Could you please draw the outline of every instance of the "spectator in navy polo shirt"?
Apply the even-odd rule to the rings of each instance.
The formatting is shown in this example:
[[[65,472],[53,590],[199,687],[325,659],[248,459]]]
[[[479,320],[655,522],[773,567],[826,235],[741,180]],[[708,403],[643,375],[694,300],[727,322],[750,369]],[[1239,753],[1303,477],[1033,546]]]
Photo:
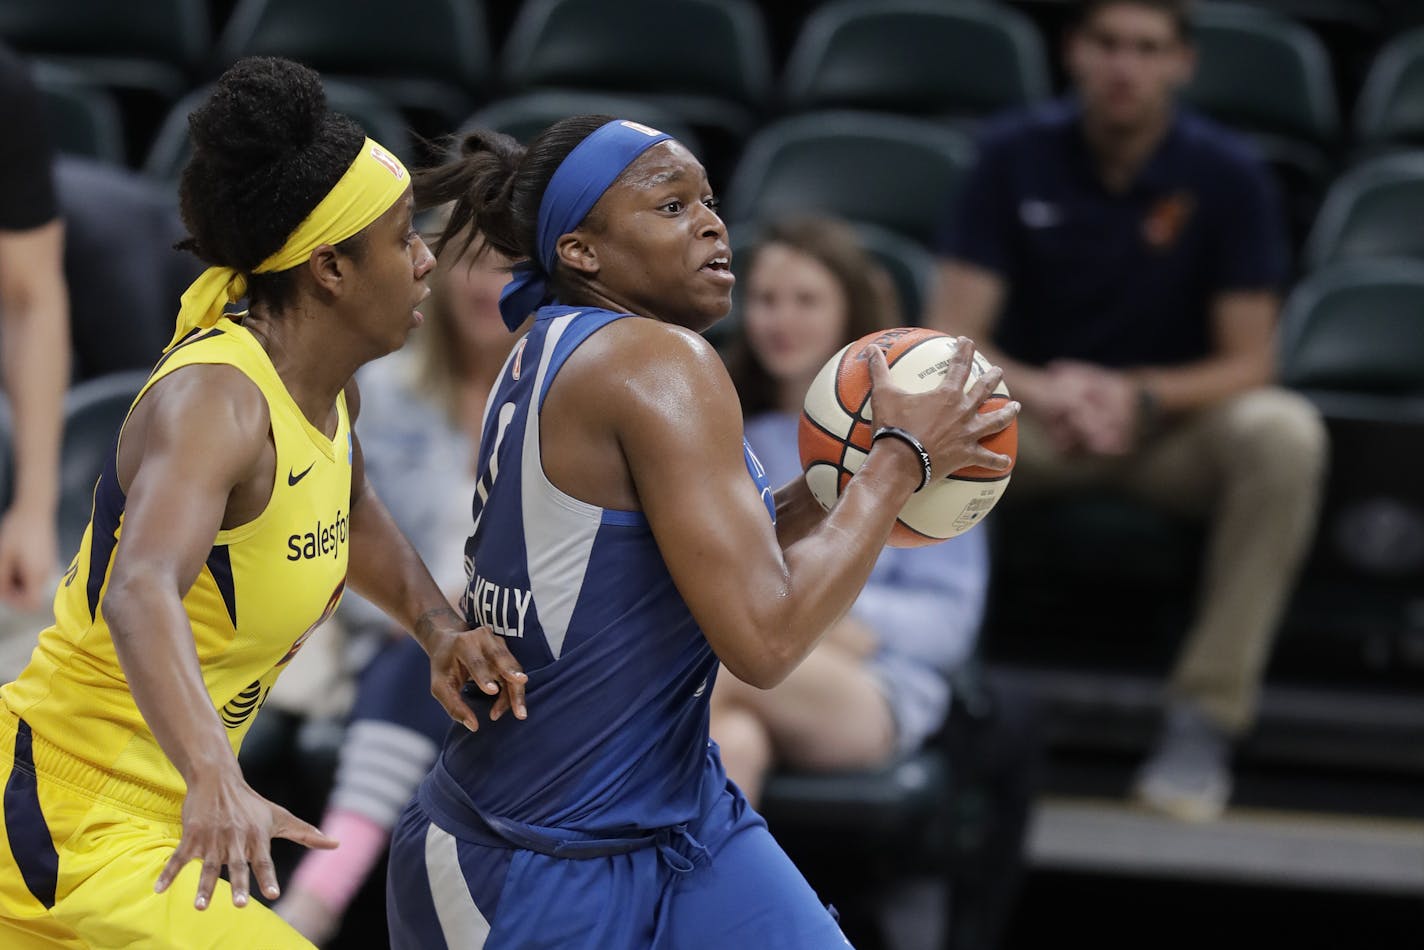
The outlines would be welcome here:
[[[1231,742],[1251,725],[1273,634],[1313,531],[1325,453],[1324,428],[1306,400],[1273,386],[1273,331],[1288,264],[1281,215],[1264,166],[1230,133],[1178,108],[1175,97],[1195,67],[1185,0],[1082,0],[1064,47],[1075,94],[1066,101],[996,123],[984,134],[979,160],[942,237],[940,281],[928,324],[979,340],[1024,405],[1013,497],[1096,484],[1123,490],[1162,507],[1208,515],[1211,532],[1198,611],[1171,676],[1167,716],[1159,745],[1137,776],[1136,794],[1150,805],[1182,818],[1210,821],[1229,800]]]

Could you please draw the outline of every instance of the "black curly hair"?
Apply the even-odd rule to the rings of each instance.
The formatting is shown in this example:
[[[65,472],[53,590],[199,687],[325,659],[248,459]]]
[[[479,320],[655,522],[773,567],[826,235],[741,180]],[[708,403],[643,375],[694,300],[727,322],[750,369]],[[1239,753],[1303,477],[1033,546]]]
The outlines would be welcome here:
[[[179,192],[182,217],[190,236],[177,244],[210,264],[235,268],[247,277],[249,302],[280,311],[295,291],[291,270],[254,275],[251,270],[276,251],[343,175],[360,150],[366,135],[351,119],[329,110],[319,74],[293,61],[271,57],[249,57],[236,62],[222,74],[209,98],[188,117],[194,153],[182,173]],[[360,256],[363,232],[336,245],[345,254]]]

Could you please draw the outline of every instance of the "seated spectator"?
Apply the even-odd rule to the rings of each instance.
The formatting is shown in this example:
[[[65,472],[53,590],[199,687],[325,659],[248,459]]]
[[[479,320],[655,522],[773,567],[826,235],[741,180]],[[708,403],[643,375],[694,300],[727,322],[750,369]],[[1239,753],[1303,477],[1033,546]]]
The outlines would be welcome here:
[[[9,404],[14,480],[8,487],[8,505],[0,519],[0,606],[31,612],[40,609],[52,594],[60,559],[74,553],[57,551],[56,522],[63,395],[69,380],[68,294],[62,267],[64,228],[56,200],[52,169],[53,155],[39,97],[20,58],[0,44],[0,125],[6,132],[0,147],[0,345],[3,349],[3,390]],[[28,635],[22,643],[26,653],[33,642]],[[34,630],[26,617],[25,630]]]
[[[1185,0],[1081,0],[1064,48],[1075,94],[1064,102],[999,121],[984,133],[979,160],[944,231],[940,285],[927,324],[978,340],[1022,403],[1019,457],[1007,505],[1039,492],[1103,485],[1170,510],[1209,517],[1211,530],[1199,607],[1171,677],[1169,709],[1157,748],[1137,776],[1135,791],[1146,803],[1184,819],[1208,820],[1220,814],[1231,794],[1231,743],[1252,725],[1272,638],[1313,531],[1325,454],[1323,425],[1307,401],[1273,386],[1273,333],[1288,260],[1281,216],[1264,166],[1234,136],[1176,105],[1195,64]]]
[[[768,772],[777,765],[802,770],[870,769],[917,748],[942,725],[949,707],[948,674],[974,651],[988,583],[986,539],[982,529],[938,545],[916,549],[885,548],[851,612],[827,632],[813,652],[775,688],[761,691],[722,671],[711,700],[711,735],[720,745],[726,771],[755,805]],[[737,262],[743,281],[743,315],[728,358],[745,414],[745,434],[774,485],[801,477],[796,432],[804,395],[816,373],[837,350],[865,334],[900,323],[889,281],[862,250],[848,227],[834,220],[802,219],[772,224],[746,262]]]
[[[473,468],[485,401],[517,336],[507,331],[498,310],[499,293],[509,278],[508,263],[491,251],[476,263],[473,246],[459,259],[441,259],[430,281],[432,292],[421,310],[427,320],[404,349],[366,367],[358,375],[362,411],[357,425],[369,480],[452,600],[465,589],[464,544],[472,529],[468,512],[475,488]],[[337,613],[353,637],[375,639],[379,651],[362,672],[322,828],[343,843],[339,851],[306,854],[275,910],[318,946],[334,936],[350,902],[384,853],[393,824],[435,759],[450,718],[431,694],[429,661],[418,643],[391,627],[382,611],[350,594]],[[450,512],[464,509],[466,519],[451,519]]]

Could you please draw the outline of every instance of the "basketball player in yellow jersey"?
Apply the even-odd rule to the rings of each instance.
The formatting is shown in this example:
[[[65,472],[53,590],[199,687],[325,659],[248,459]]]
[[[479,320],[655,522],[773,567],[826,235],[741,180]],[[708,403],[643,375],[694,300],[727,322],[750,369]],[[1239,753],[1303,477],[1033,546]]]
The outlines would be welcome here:
[[[415,324],[433,258],[413,228],[409,173],[396,159],[344,118],[327,111],[317,74],[288,61],[255,58],[232,66],[191,121],[195,150],[180,187],[189,248],[212,265],[184,295],[177,333],[129,413],[95,493],[92,522],[55,598],[55,618],[20,677],[0,689],[0,947],[10,950],[44,947],[288,948],[311,945],[263,905],[249,906],[249,872],[269,899],[278,896],[269,843],[275,835],[324,849],[338,844],[246,786],[235,752],[277,676],[350,585],[409,628],[432,658],[432,689],[454,719],[478,727],[458,692],[468,679],[498,698],[493,711],[523,716],[523,676],[498,637],[465,628],[365,481],[352,423],[359,408],[351,376],[358,366],[401,346]],[[225,302],[246,295],[250,311],[225,318]]]

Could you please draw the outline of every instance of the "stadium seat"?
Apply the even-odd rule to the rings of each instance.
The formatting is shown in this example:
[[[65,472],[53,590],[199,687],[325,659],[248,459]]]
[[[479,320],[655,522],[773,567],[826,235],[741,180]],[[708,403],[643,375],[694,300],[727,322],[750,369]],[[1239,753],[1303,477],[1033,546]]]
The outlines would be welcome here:
[[[1336,171],[1335,161],[1323,148],[1305,141],[1260,133],[1246,133],[1245,138],[1270,171],[1277,186],[1285,215],[1292,252],[1299,252],[1313,226],[1324,196]]]
[[[206,0],[148,0],[133,4],[117,4],[107,0],[8,0],[0,6],[0,34],[20,49],[36,53],[103,57],[129,57],[166,63],[187,71],[197,68],[208,51],[211,37]]]
[[[833,213],[854,222],[875,224],[927,245],[934,240],[941,220],[973,156],[973,143],[963,134],[923,120],[867,113],[826,112],[803,114],[764,126],[748,143],[727,191],[727,220],[748,221],[799,212]]]
[[[1393,38],[1378,54],[1367,76],[1355,109],[1356,135],[1361,144],[1372,146],[1396,144],[1424,145],[1424,27]]]
[[[1305,140],[1325,146],[1334,144],[1339,124],[1330,60],[1320,40],[1303,25],[1272,11],[1235,3],[1199,4],[1194,10],[1195,40],[1199,59],[1195,77],[1184,93],[1187,101],[1224,122],[1243,129]]]
[[[930,296],[934,289],[936,258],[924,244],[876,225],[862,222],[854,225],[860,241],[886,271],[894,285],[900,309],[900,321],[906,325],[917,325],[923,316]]]
[[[296,59],[332,77],[367,86],[438,132],[446,131],[471,110],[472,96],[484,89],[491,75],[491,57],[483,6],[478,0],[409,0],[400,4],[370,0],[239,0],[218,42],[217,62],[224,67],[240,57],[255,54],[278,55]]]
[[[511,94],[543,89],[618,92],[646,100],[681,118],[700,137],[706,153],[702,157],[716,183],[755,126],[770,91],[770,58],[761,11],[749,0],[621,0],[616,4],[593,0],[530,0],[523,4],[502,49],[501,83]]]
[[[413,147],[407,123],[401,112],[371,89],[339,80],[324,78],[323,83],[329,107],[352,118],[371,136],[390,149],[404,161],[409,162],[413,159]],[[191,153],[188,123],[188,116],[211,94],[213,86],[209,85],[189,92],[171,108],[155,136],[143,164],[143,171],[155,179],[174,187]]]
[[[1283,309],[1280,336],[1280,371],[1283,382],[1308,394],[1336,393],[1397,398],[1424,397],[1424,260],[1363,260],[1338,264],[1310,276],[1293,290]]]
[[[1300,633],[1342,638],[1384,637],[1387,644],[1410,629],[1424,575],[1424,262],[1408,260],[1357,260],[1338,263],[1312,274],[1295,289],[1283,307],[1279,354],[1281,380],[1313,400],[1326,421],[1331,441],[1330,473],[1315,543],[1302,580],[1293,617]]]
[[[778,842],[808,877],[821,900],[831,902],[842,916],[842,925],[862,939],[876,939],[869,932],[886,930],[875,909],[888,891],[920,877],[939,876],[947,882],[955,829],[955,778],[945,742],[941,739],[880,769],[831,773],[777,772],[768,777],[758,808]],[[942,899],[948,902],[949,889],[944,886]]]
[[[1263,7],[1291,18],[1311,29],[1323,42],[1330,56],[1336,83],[1337,101],[1344,103],[1353,102],[1374,56],[1389,31],[1384,2],[1373,0],[1250,0],[1253,6]]]
[[[1000,505],[987,522],[993,539],[990,595],[985,625],[985,641],[989,659],[1008,664],[1061,669],[1130,672],[1159,676],[1166,671],[1189,621],[1203,551],[1204,523],[1169,513],[1108,489],[1092,489],[1041,498],[1015,496],[1011,485],[1007,503]]]
[[[31,74],[41,95],[53,143],[59,152],[85,156],[116,164],[123,164],[126,157],[121,114],[116,98],[107,89],[93,83],[83,74],[72,69],[42,62],[35,64]]]
[[[950,766],[942,750],[932,746],[874,770],[833,773],[779,772],[768,779],[761,811],[776,827],[778,835],[793,836],[797,831],[824,832],[827,827],[845,825],[854,829],[855,841],[838,834],[835,848],[856,849],[874,848],[903,849],[930,860],[944,858],[945,840],[933,836],[946,830],[939,819],[950,779]]]
[[[824,898],[832,897],[843,910],[874,918],[885,897],[909,880],[931,876],[944,888],[945,946],[968,950],[998,946],[1012,899],[1032,801],[1036,795],[1042,742],[1040,710],[1033,698],[975,662],[965,664],[951,674],[951,704],[945,724],[919,751],[900,757],[881,769],[833,773],[775,772],[768,778],[759,807],[774,834]],[[863,929],[880,930],[878,945],[899,945],[885,939],[885,920],[870,920]]]
[[[922,315],[935,279],[936,259],[924,245],[901,234],[873,224],[851,222],[857,237],[864,248],[884,270],[892,283],[899,309],[898,319],[905,325],[916,324]],[[746,278],[745,255],[760,239],[760,221],[732,222],[729,227],[733,252],[733,268],[739,279],[738,289],[734,293],[734,312],[727,320],[714,326],[706,335],[718,343],[728,336],[739,318],[740,296]]]
[[[763,26],[757,7],[743,0],[624,0],[616,5],[590,0],[533,0],[524,4],[503,49],[502,79],[509,89],[577,88],[711,98],[754,107],[765,101],[770,70]],[[653,23],[665,42],[649,42]]]
[[[132,401],[148,377],[148,372],[140,370],[108,375],[76,384],[65,396],[64,427],[61,449],[58,524],[61,557],[68,560],[77,551],[92,510],[94,486],[116,444],[117,435]]]
[[[663,106],[632,94],[628,95],[568,90],[543,90],[517,95],[488,104],[462,123],[461,129],[486,128],[505,133],[526,144],[537,134],[556,121],[570,116],[584,114],[604,114],[638,121],[670,134],[695,154],[701,155],[701,144],[698,135],[683,119]]]
[[[173,189],[124,168],[66,156],[56,164],[56,191],[66,223],[65,272],[69,292],[74,379],[84,380],[123,370],[151,367],[172,333],[181,294],[203,266],[193,255],[172,248],[184,235]]]
[[[1424,261],[1424,230],[1419,226],[1424,217],[1424,152],[1383,156],[1355,167],[1334,183],[1318,216],[1307,247],[1307,265],[1314,270],[1335,261],[1373,258],[1406,257]]]
[[[782,85],[783,105],[794,111],[833,108],[861,109],[928,116],[976,116],[1046,98],[1051,94],[1049,70],[1041,38],[1030,19],[1016,11],[985,0],[842,0],[816,8],[804,23],[789,58]]]
[[[115,3],[108,0],[7,0],[0,4],[0,36],[31,55],[74,68],[100,85],[152,94],[169,102],[177,99],[208,53],[211,37],[206,0],[144,0],[140,3]]]

